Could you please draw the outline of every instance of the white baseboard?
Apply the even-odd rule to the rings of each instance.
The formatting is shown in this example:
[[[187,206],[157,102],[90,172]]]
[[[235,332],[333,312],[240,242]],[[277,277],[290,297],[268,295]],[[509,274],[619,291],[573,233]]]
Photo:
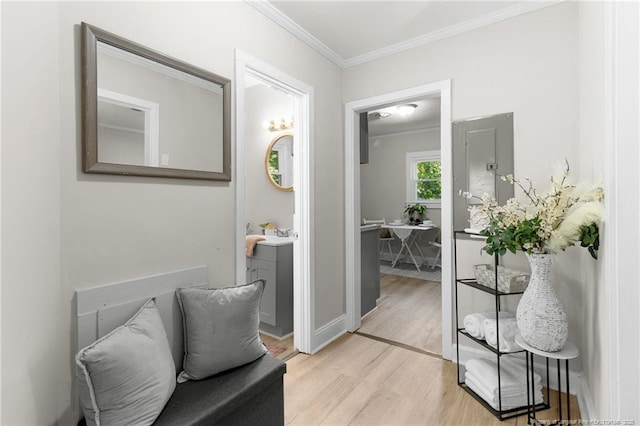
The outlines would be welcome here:
[[[596,414],[595,408],[593,402],[593,397],[584,375],[581,375],[580,381],[580,385],[578,391],[577,397],[581,415],[582,419],[589,421],[593,419],[597,419],[598,417]]]
[[[484,349],[468,346],[460,345],[460,362],[463,366],[470,359],[478,357],[488,359],[495,359],[495,354]],[[579,397],[583,392],[583,381],[581,372],[569,371],[570,387],[570,393]],[[558,375],[557,364],[555,360],[550,360],[549,365],[549,387],[554,390],[558,390]],[[546,384],[546,364],[543,358],[537,356],[534,360],[535,371],[542,376],[543,384]],[[516,353],[512,355],[504,355],[520,364],[524,367],[526,364],[524,353]],[[566,391],[566,374],[564,368],[564,360],[561,363],[561,378],[563,387],[563,391]],[[452,362],[456,362],[455,354],[456,352],[455,342],[452,346]]]
[[[376,305],[373,309],[368,312],[363,316],[361,318],[361,322],[366,318],[373,313],[377,311],[378,307],[378,301],[381,299],[377,299],[376,301]]]
[[[267,332],[262,330],[259,330],[259,333],[270,337],[276,340],[281,341],[293,336],[293,332],[286,334],[282,336],[278,336]]]
[[[342,314],[342,315],[314,331],[312,338],[311,354],[314,354],[347,332],[346,319],[346,314]]]

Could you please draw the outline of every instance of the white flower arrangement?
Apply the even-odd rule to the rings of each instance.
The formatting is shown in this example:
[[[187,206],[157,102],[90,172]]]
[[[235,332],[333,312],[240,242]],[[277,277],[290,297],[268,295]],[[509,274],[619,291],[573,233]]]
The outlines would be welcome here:
[[[523,203],[514,198],[510,199],[501,207],[493,197],[485,194],[481,197],[461,192],[464,197],[480,199],[481,203],[470,208],[473,215],[480,215],[488,220],[488,225],[479,233],[487,238],[486,244],[483,248],[487,253],[504,255],[508,250],[514,253],[519,250],[531,254],[557,253],[579,242],[581,246],[587,248],[592,257],[596,258],[599,245],[599,227],[604,211],[604,195],[602,186],[584,183],[573,185],[569,183],[569,164],[565,161],[566,167],[560,177],[551,177],[551,189],[541,196],[527,177],[523,182],[518,180],[512,175],[501,176],[502,180],[518,186],[527,198],[528,203]]]

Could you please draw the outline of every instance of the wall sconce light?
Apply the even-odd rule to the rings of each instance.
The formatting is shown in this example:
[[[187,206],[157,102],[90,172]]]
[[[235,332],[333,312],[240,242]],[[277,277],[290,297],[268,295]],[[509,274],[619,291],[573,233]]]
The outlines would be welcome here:
[[[288,130],[293,128],[293,120],[290,118],[284,117],[279,120],[273,120],[265,122],[265,126],[268,130],[273,132],[278,131]]]

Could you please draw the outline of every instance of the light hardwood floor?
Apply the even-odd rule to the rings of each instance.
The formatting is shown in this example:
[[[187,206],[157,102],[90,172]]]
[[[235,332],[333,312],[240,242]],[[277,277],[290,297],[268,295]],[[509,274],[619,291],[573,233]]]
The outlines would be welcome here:
[[[393,275],[382,274],[381,279],[381,294],[377,308],[363,319],[359,332],[397,342],[436,354],[441,355],[442,336],[441,315],[441,283]]]
[[[274,345],[280,349],[279,353],[275,354],[276,357],[280,359],[285,361],[298,353],[298,352],[294,345],[293,340],[293,334],[283,339],[279,339],[277,338],[261,332],[260,335],[263,342],[268,345]]]
[[[517,425],[526,425],[526,415],[500,422],[472,397],[457,385],[455,364],[454,363],[354,334],[346,334],[313,356],[300,353],[287,361],[287,372],[284,379],[285,393],[285,423],[295,425]],[[554,418],[557,412],[554,404],[551,409],[540,413],[539,418]],[[577,401],[572,398],[572,418],[579,418]],[[552,393],[550,402],[555,403],[557,397]]]

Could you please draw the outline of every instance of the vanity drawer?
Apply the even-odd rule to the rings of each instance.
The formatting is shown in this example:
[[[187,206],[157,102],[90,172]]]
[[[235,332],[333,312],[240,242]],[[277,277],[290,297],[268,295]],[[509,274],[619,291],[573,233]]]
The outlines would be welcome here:
[[[254,249],[253,258],[268,261],[275,262],[277,261],[278,247],[274,246],[269,246],[265,245],[257,244]]]

